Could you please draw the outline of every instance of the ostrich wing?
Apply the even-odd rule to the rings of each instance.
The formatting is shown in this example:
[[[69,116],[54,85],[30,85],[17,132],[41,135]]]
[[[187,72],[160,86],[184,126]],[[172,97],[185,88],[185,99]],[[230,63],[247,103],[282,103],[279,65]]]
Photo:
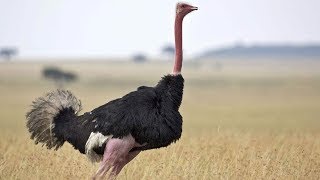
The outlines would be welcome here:
[[[121,138],[133,133],[134,130],[140,129],[141,126],[145,126],[145,124],[153,121],[153,117],[150,117],[150,112],[152,115],[156,111],[154,101],[157,97],[153,87],[142,87],[144,88],[139,87],[137,91],[134,91],[126,95],[121,98],[111,101],[95,109],[91,112],[95,120],[96,120],[95,131],[98,131],[104,135],[111,135],[115,138]]]
[[[123,97],[109,102],[95,109],[91,112],[95,122],[94,131],[99,132],[106,136],[112,135],[113,138],[118,138],[120,139],[131,134],[137,143],[141,144],[147,144],[147,148],[140,148],[143,150],[158,148],[166,146],[179,139],[182,131],[182,117],[178,111],[182,99],[183,83],[183,79],[181,75],[177,76],[168,75],[168,76],[163,77],[155,87],[147,87],[145,86],[139,87],[137,91],[131,92]]]

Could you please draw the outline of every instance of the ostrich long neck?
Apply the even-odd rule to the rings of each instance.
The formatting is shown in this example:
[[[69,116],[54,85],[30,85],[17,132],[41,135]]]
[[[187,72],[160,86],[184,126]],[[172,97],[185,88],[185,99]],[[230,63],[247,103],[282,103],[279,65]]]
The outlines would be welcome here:
[[[174,25],[175,31],[175,62],[173,71],[173,75],[176,75],[181,73],[182,64],[183,58],[182,41],[182,27],[183,17],[176,15],[175,22],[175,27]]]

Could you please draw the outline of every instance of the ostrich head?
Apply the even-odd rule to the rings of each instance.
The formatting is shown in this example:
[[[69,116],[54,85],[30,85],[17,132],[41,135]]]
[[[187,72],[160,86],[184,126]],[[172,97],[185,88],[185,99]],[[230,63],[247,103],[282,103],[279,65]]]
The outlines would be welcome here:
[[[176,10],[176,15],[182,18],[185,16],[189,13],[195,10],[198,10],[198,7],[195,7],[190,5],[186,3],[177,3]]]

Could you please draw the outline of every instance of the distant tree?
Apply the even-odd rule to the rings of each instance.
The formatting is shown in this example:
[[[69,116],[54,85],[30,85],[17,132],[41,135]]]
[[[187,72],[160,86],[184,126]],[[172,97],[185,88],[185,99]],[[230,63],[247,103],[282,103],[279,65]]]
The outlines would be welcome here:
[[[146,55],[139,53],[140,54],[135,54],[133,57],[133,61],[137,63],[142,63],[146,61],[147,61],[147,59]]]
[[[174,46],[172,45],[167,45],[163,46],[162,50],[161,50],[163,55],[168,56],[166,57],[170,57],[174,56],[175,50]]]
[[[56,67],[47,67],[43,69],[42,73],[43,77],[49,80],[50,80],[54,81],[55,85],[59,88],[61,88],[66,84],[64,83],[69,83],[77,80],[77,75],[71,72],[65,72]]]
[[[68,72],[64,72],[64,80],[67,82],[72,82],[76,80],[77,78],[77,77],[74,73]]]
[[[3,47],[5,48],[1,48],[0,51],[0,56],[7,60],[7,61],[11,60],[12,57],[17,55],[18,54],[18,50],[16,48],[12,47]]]
[[[55,67],[48,67],[44,68],[44,69],[42,73],[44,77],[48,79],[57,80],[61,79],[62,73],[63,72],[59,71],[61,70]]]

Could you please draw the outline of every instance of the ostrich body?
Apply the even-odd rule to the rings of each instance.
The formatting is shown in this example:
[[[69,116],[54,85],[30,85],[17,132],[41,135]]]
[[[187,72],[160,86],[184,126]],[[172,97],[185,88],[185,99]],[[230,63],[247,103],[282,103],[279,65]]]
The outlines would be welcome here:
[[[37,99],[33,102],[31,111],[27,113],[27,126],[31,134],[31,138],[35,140],[36,144],[40,142],[46,145],[48,149],[54,148],[56,150],[63,145],[65,141],[69,142],[74,148],[87,155],[90,160],[94,162],[102,161],[98,170],[94,178],[103,178],[110,169],[112,177],[116,177],[123,167],[142,151],[157,148],[165,147],[176,141],[181,137],[182,129],[182,117],[179,112],[183,94],[184,80],[181,74],[182,62],[182,23],[184,16],[198,8],[184,3],[178,3],[176,8],[175,31],[175,43],[176,49],[174,69],[172,73],[163,77],[156,86],[152,87],[141,86],[136,90],[122,97],[111,101],[91,111],[78,116],[78,114],[81,109],[81,103],[71,92],[63,90],[57,90]]]

